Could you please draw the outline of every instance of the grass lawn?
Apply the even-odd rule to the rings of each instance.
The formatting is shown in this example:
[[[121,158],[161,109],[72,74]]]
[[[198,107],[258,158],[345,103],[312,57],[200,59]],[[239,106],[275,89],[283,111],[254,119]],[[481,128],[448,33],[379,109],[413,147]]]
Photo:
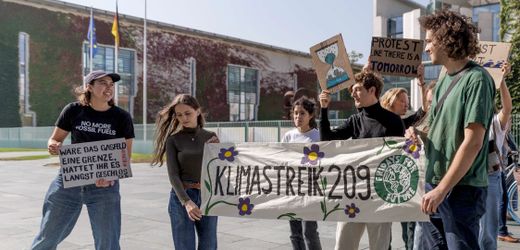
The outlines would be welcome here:
[[[131,156],[132,163],[150,163],[152,162],[153,154],[146,154],[136,153],[132,153],[132,158]]]
[[[22,156],[16,157],[12,157],[0,158],[0,160],[5,161],[13,161],[34,160],[47,159],[51,157],[53,157],[47,154],[43,154],[41,155]],[[153,154],[132,153],[132,163],[151,163],[153,156]],[[46,149],[37,149],[15,148],[0,148],[0,152],[24,152],[45,151],[46,153]]]
[[[43,148],[44,149],[40,148],[0,148],[0,152],[19,152],[36,151],[47,151],[47,149]]]
[[[33,155],[29,156],[25,156],[15,157],[4,158],[0,158],[1,161],[17,161],[30,160],[34,160],[47,159],[51,157],[51,155]]]

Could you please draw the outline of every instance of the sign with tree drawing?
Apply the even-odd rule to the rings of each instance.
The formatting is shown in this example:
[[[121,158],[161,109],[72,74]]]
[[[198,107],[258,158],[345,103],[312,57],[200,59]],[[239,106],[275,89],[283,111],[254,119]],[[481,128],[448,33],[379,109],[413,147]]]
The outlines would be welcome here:
[[[314,67],[316,71],[320,85],[322,90],[327,90],[333,93],[346,88],[354,84],[354,77],[352,69],[341,34],[335,36],[311,47],[310,50]]]

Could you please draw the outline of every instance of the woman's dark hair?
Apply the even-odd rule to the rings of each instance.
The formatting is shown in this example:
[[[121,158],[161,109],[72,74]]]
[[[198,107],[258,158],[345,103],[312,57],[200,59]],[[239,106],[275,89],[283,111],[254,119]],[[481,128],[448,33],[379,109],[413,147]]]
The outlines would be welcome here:
[[[316,113],[315,110],[316,105],[314,101],[310,99],[305,96],[303,96],[297,100],[293,102],[291,115],[292,114],[293,114],[295,105],[296,106],[302,106],[312,117],[309,121],[309,126],[312,128],[317,128],[317,124],[315,118],[316,120],[315,113]]]
[[[87,106],[90,104],[91,98],[91,92],[87,89],[89,88],[85,88],[82,86],[78,86],[80,87],[75,88],[74,93],[76,96],[78,102],[83,106]],[[113,97],[108,103],[110,106],[114,106],[115,105]],[[88,85],[93,85],[95,81],[94,79],[93,81],[89,82]]]
[[[152,166],[153,165],[159,164],[160,167],[163,164],[165,151],[166,151],[166,141],[169,136],[174,134],[178,132],[181,127],[179,122],[175,116],[175,109],[176,105],[180,104],[184,104],[189,106],[195,110],[199,110],[200,106],[197,100],[193,96],[186,94],[181,94],[176,96],[174,100],[168,105],[163,108],[158,114],[156,120],[156,128],[154,144],[154,154],[152,162]],[[197,118],[197,127],[203,128],[205,121],[201,111]]]
[[[471,21],[471,19],[461,14],[447,10],[437,11],[435,14],[419,17],[419,23],[423,29],[431,31],[433,36],[433,43],[439,45],[441,49],[445,50],[449,58],[457,60],[474,57],[480,52],[480,48],[478,44],[478,36],[477,38],[478,28]]]

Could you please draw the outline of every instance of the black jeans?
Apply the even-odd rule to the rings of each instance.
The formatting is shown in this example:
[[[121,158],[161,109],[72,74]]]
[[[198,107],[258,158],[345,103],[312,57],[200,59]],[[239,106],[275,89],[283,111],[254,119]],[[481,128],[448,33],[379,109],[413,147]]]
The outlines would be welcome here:
[[[502,198],[500,202],[499,220],[498,229],[498,235],[501,236],[505,236],[509,235],[508,229],[506,225],[506,219],[508,202],[509,202],[508,198],[506,182],[506,178],[504,172],[502,172],[501,175],[501,183],[503,194],[502,193]]]
[[[291,236],[290,237],[292,245],[294,250],[306,250],[305,244],[308,250],[321,250],[321,245],[319,237],[319,234],[317,230],[317,221],[305,221],[291,220],[290,223]]]

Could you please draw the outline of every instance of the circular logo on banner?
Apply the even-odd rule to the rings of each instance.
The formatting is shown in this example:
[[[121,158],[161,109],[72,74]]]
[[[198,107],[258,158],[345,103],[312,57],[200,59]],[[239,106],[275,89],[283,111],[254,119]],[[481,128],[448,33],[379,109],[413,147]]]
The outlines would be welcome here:
[[[376,192],[384,201],[396,204],[403,203],[410,200],[416,193],[419,179],[419,172],[418,167],[414,160],[404,155],[395,155],[386,158],[380,163],[375,173],[374,184]]]

